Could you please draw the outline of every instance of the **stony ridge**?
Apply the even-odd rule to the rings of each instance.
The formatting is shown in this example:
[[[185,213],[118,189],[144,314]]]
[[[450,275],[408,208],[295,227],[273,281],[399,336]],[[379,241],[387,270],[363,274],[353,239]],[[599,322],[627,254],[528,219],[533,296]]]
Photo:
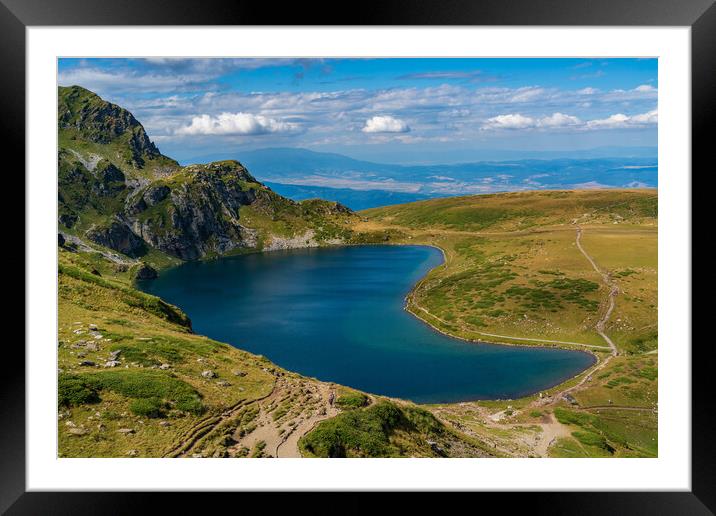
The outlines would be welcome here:
[[[337,203],[319,200],[296,202],[279,195],[255,179],[240,162],[229,160],[181,167],[173,160],[162,155],[134,116],[124,108],[108,102],[86,89],[75,86],[59,89],[58,124],[60,147],[58,155],[59,181],[59,224],[62,232],[121,253],[131,258],[142,258],[153,249],[180,260],[193,260],[249,249],[272,249],[281,241],[280,248],[343,242],[349,235],[346,222],[356,216],[351,210]],[[301,238],[310,233],[311,239]]]

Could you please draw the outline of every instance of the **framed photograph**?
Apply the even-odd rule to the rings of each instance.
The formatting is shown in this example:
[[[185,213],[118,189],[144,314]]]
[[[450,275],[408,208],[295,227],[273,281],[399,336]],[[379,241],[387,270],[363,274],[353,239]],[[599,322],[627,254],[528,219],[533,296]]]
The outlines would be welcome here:
[[[347,17],[326,11],[319,19],[297,8],[270,9],[252,4],[119,2],[95,7],[74,1],[1,1],[5,150],[24,168],[25,212],[25,350],[5,377],[2,508],[12,513],[131,511],[138,491],[403,491],[530,492],[530,508],[561,514],[647,513],[712,514],[715,504],[708,346],[691,346],[692,167],[705,162],[714,110],[716,8],[711,1],[549,2],[451,2],[410,6],[394,1]]]

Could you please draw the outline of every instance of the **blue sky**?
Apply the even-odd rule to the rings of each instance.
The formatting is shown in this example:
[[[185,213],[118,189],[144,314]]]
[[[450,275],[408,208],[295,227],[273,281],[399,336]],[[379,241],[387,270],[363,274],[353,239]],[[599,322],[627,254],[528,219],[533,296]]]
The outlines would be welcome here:
[[[419,58],[397,59],[197,59],[151,58],[146,59],[63,59],[59,60],[59,85],[81,85],[132,111],[164,153],[181,160],[194,156],[226,153],[226,157],[240,157],[240,151],[268,147],[299,147],[341,153],[363,159],[404,163],[435,161],[447,162],[464,160],[471,152],[495,149],[566,151],[605,147],[657,147],[657,59],[487,59]]]

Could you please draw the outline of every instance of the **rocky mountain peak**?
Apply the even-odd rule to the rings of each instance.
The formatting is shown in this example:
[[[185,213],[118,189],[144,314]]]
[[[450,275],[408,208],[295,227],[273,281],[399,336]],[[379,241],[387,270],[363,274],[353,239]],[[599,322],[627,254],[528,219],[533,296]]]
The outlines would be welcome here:
[[[59,87],[58,96],[58,129],[70,132],[73,139],[79,139],[98,144],[109,144],[116,143],[127,146],[129,150],[128,162],[138,168],[144,167],[145,160],[161,157],[161,154],[156,146],[149,138],[143,126],[129,111],[117,105],[104,100],[96,94],[78,85],[68,87]]]

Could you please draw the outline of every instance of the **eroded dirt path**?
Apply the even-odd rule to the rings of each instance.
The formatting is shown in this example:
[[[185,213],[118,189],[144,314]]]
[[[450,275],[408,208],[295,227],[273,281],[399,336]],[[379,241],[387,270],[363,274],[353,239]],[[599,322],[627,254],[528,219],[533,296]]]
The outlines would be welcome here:
[[[505,410],[492,413],[490,409],[467,402],[456,406],[448,406],[438,408],[432,412],[445,424],[451,426],[457,430],[482,442],[490,451],[494,451],[498,456],[515,457],[548,457],[548,451],[550,447],[557,439],[571,436],[570,428],[556,420],[553,414],[546,412],[542,414],[540,421],[532,422],[504,422],[505,417],[509,417]],[[518,415],[523,410],[510,411],[510,415]]]
[[[241,456],[247,453],[251,456],[261,449],[259,455],[265,457],[301,457],[298,445],[300,438],[313,429],[318,422],[336,416],[339,411],[330,400],[336,396],[333,385],[296,378],[281,377],[277,380],[275,388],[271,395],[257,403],[258,413],[248,429],[237,428],[233,436],[236,444],[229,449],[230,456]]]
[[[541,423],[542,431],[534,449],[535,454],[540,457],[548,457],[548,451],[550,447],[557,439],[571,436],[571,433],[568,427],[557,421],[552,414],[544,415],[550,421]]]
[[[607,309],[595,326],[596,330],[609,346],[611,348],[613,357],[617,355],[617,348],[609,336],[604,332],[605,326],[608,321],[615,306],[615,298],[619,292],[618,287],[607,271],[603,271],[581,245],[581,239],[583,231],[581,227],[577,225],[576,240],[576,245],[579,250],[589,262],[597,273],[601,276],[604,283],[609,289]]]
[[[584,375],[578,383],[554,395],[554,399],[558,399],[568,394],[582,389],[585,383],[591,380],[593,374],[606,367],[610,360],[618,355],[618,351],[616,346],[609,336],[604,331],[605,327],[610,317],[615,306],[615,299],[619,292],[618,287],[607,271],[603,271],[586,251],[581,244],[581,238],[583,233],[583,229],[577,225],[576,232],[576,245],[579,250],[589,262],[593,268],[601,277],[603,282],[609,289],[609,293],[607,299],[607,307],[604,313],[595,326],[596,330],[609,346],[611,352],[609,356],[602,360]],[[537,400],[534,404],[538,405],[542,404],[542,400]],[[576,225],[576,218],[574,222]]]

